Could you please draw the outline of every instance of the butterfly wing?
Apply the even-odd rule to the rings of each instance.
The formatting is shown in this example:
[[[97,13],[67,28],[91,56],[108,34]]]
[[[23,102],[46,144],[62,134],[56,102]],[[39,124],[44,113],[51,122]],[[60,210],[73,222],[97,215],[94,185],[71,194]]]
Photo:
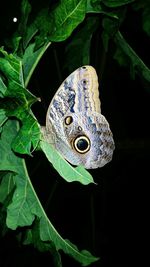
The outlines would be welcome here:
[[[56,149],[70,162],[75,165],[83,164],[86,168],[94,168],[101,167],[111,160],[114,147],[114,143],[112,134],[109,128],[109,124],[101,113],[98,86],[98,80],[96,72],[94,68],[90,66],[84,66],[79,68],[67,77],[67,78],[61,85],[54,96],[47,111],[46,122],[46,128],[49,135],[49,141],[53,143]]]

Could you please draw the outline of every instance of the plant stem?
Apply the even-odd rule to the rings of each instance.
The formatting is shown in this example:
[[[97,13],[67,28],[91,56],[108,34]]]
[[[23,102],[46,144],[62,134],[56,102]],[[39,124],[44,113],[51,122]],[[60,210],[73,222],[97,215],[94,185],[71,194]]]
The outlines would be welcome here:
[[[149,82],[150,82],[150,70],[132,48],[127,42],[124,38],[120,32],[121,31],[118,31],[115,36],[114,39],[115,42],[122,50],[129,58],[130,59],[133,66],[136,66],[139,73],[141,75]]]

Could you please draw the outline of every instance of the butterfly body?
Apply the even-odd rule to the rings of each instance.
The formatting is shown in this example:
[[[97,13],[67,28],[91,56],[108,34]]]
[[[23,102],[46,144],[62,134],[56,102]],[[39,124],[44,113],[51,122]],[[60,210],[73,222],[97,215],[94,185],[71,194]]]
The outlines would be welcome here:
[[[56,149],[71,163],[74,165],[83,165],[86,169],[101,167],[111,160],[114,148],[114,141],[107,121],[101,113],[98,85],[98,81],[96,73],[93,67],[89,66],[85,66],[78,69],[71,74],[69,76],[62,84],[54,96],[51,102],[47,112],[46,122],[47,140],[54,145]]]

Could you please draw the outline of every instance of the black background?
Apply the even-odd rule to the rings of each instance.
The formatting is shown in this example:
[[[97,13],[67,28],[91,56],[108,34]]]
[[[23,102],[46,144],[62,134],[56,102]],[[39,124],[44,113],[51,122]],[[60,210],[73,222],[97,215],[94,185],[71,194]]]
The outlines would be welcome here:
[[[107,56],[103,78],[100,83],[100,91],[102,106],[102,112],[109,121],[113,133],[116,146],[112,162],[100,169],[90,171],[98,185],[92,185],[84,186],[78,183],[68,183],[59,177],[47,161],[42,153],[36,152],[31,160],[28,156],[26,160],[30,176],[37,193],[51,221],[63,238],[67,238],[79,247],[79,249],[86,249],[92,252],[96,256],[100,256],[101,260],[91,266],[97,267],[98,266],[132,266],[141,262],[142,267],[148,253],[147,251],[148,233],[147,221],[149,213],[148,193],[149,189],[149,170],[150,158],[149,154],[150,144],[149,134],[150,134],[149,124],[150,86],[137,75],[133,81],[129,73],[129,68],[120,67],[112,57],[114,45],[110,43],[110,48]],[[36,96],[41,97],[41,102],[34,105],[33,111],[40,123],[44,125],[46,113],[50,100],[62,81],[68,75],[67,70],[62,72],[62,78],[58,77],[55,59],[56,53],[58,58],[60,67],[62,71],[65,60],[65,49],[67,42],[55,43],[50,47],[41,60],[34,74],[28,87]],[[53,266],[52,260],[49,253],[40,253],[31,246],[25,246],[19,245],[16,239],[16,232],[10,230],[5,237],[1,238],[0,247],[0,266]],[[141,25],[141,14],[131,10],[121,29],[122,33],[129,43],[148,66],[150,62],[149,51],[150,43],[148,37],[143,33]],[[1,8],[0,24],[1,44],[2,46],[4,36],[8,36],[15,29],[16,25],[12,22],[12,18],[19,15],[19,1],[5,1],[5,7]],[[72,266],[80,266],[77,262],[62,253],[63,267]],[[97,68],[97,62],[94,58],[94,52],[95,42],[98,38],[97,33],[93,36],[91,51],[91,64]],[[54,194],[50,194],[54,188]],[[102,77],[98,71],[99,78]]]

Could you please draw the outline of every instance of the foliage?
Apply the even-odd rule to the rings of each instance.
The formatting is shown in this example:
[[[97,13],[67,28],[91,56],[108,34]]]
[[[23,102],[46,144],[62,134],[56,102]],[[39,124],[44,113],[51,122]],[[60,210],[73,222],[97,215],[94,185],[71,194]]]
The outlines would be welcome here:
[[[66,61],[64,65],[70,72],[78,66],[90,63],[90,52],[93,36],[98,33],[101,37],[103,42],[104,54],[109,51],[110,43],[113,43],[115,47],[114,57],[121,66],[126,66],[130,65],[130,73],[134,79],[137,75],[146,82],[150,82],[150,71],[146,65],[130,45],[122,34],[121,29],[126,20],[129,10],[136,12],[141,12],[143,30],[149,37],[150,33],[150,24],[149,13],[150,7],[148,1],[120,0],[66,0],[58,1],[56,5],[51,4],[43,7],[41,2],[40,12],[34,11],[31,3],[27,0],[22,0],[21,9],[21,19],[17,30],[10,39],[4,40],[5,50],[2,46],[0,50],[0,130],[1,135],[0,140],[0,201],[5,212],[1,212],[1,220],[5,222],[5,214],[6,212],[6,226],[2,230],[3,235],[9,229],[15,230],[19,227],[27,226],[26,234],[23,243],[26,244],[32,244],[41,251],[45,251],[49,250],[53,254],[55,266],[62,266],[59,250],[63,250],[67,254],[71,256],[83,266],[86,266],[99,259],[86,250],[79,251],[78,248],[69,241],[62,238],[51,223],[42,206],[34,189],[28,174],[25,162],[25,155],[32,155],[32,151],[42,150],[48,159],[61,176],[68,182],[77,181],[85,185],[93,182],[92,176],[80,166],[75,168],[69,165],[53,147],[47,145],[42,139],[41,127],[31,110],[32,105],[39,100],[26,88],[39,61],[47,49],[51,49],[51,44],[55,45],[56,42],[68,41],[66,45]]]

